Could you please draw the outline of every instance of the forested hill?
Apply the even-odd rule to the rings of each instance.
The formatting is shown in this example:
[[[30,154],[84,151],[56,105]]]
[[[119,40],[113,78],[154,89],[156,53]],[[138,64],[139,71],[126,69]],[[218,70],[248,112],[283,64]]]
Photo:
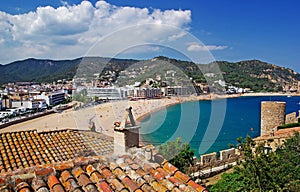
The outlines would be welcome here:
[[[84,66],[80,68],[85,68],[105,65],[104,70],[114,70],[118,72],[126,68],[131,64],[136,62],[135,60],[119,59],[115,59],[95,57],[86,57],[70,60],[60,60],[38,59],[34,59],[32,58],[20,61],[16,61],[6,65],[0,65],[0,85],[5,83],[12,82],[20,82],[24,81],[39,82],[50,82],[55,81],[61,79],[71,79],[75,76],[77,72],[79,67]]]
[[[250,88],[255,91],[280,91],[287,85],[296,85],[299,80],[300,82],[300,74],[290,69],[263,62],[258,60],[254,60],[235,62],[219,61],[209,64],[195,64],[191,62],[178,60],[160,56],[150,60],[142,60],[144,61],[125,59],[115,59],[96,57],[91,57],[79,58],[71,60],[62,60],[28,59],[22,61],[18,61],[5,65],[0,65],[0,84],[11,82],[25,81],[46,82],[51,82],[60,79],[72,79],[79,70],[85,72],[89,67],[96,73],[109,71],[114,72],[116,78],[119,76],[120,72],[125,70],[132,66],[131,68],[136,68],[132,65],[140,61],[145,65],[149,64],[157,66],[150,72],[161,71],[159,66],[169,63],[175,66],[182,71],[188,76],[193,78],[195,81],[205,83],[208,78],[212,78],[210,74],[215,73],[216,63],[221,70],[221,74],[217,74],[214,76],[218,76],[222,75],[227,84],[245,88]]]
[[[51,82],[54,80],[65,78],[72,78],[76,71],[77,67],[81,60],[82,59],[66,60],[62,60],[56,61],[52,60],[34,59],[30,58],[22,61],[18,61],[5,65],[0,65],[0,84],[11,82],[25,81],[42,82]]]
[[[283,86],[292,86],[292,85],[296,86],[300,80],[300,74],[288,68],[278,66],[257,60],[249,60],[247,61],[242,61],[234,63],[223,61],[217,62],[220,68],[223,73],[223,76],[226,82],[230,84],[238,84],[238,86],[244,88],[248,87],[255,91],[263,90],[268,91],[281,91]]]
[[[215,73],[215,79],[224,79],[227,85],[231,85],[244,88],[249,88],[254,91],[264,91],[271,92],[282,91],[284,87],[288,86],[291,87],[297,87],[298,81],[300,81],[300,74],[288,68],[278,66],[257,60],[248,60],[237,62],[217,61],[213,63],[207,64],[200,64],[196,65],[192,62],[184,61],[177,60],[164,57],[157,57],[161,60],[166,60],[179,68],[185,72],[188,76],[193,77],[194,81],[205,83],[208,79],[213,78],[210,74]],[[222,76],[220,78],[220,72]],[[219,67],[220,71],[217,69]]]

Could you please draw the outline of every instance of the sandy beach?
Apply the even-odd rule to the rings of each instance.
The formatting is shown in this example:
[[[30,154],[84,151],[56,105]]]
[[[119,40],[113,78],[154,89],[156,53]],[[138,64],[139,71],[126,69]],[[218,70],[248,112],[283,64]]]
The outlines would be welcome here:
[[[78,110],[69,109],[64,111],[61,113],[56,113],[13,125],[0,130],[0,133],[5,132],[9,132],[27,130],[31,130],[35,129],[40,132],[45,131],[65,129],[74,129],[89,130],[89,125],[91,121],[95,123],[96,131],[98,131],[111,136],[113,132],[113,124],[117,121],[121,121],[124,117],[126,108],[132,107],[133,114],[136,119],[140,119],[146,116],[152,112],[166,107],[172,105],[177,104],[186,100],[181,98],[165,98],[163,99],[144,100],[132,101],[114,101]]]
[[[95,124],[96,131],[101,132],[107,135],[112,136],[113,132],[113,126],[114,122],[121,121],[124,117],[126,108],[132,107],[133,114],[136,120],[139,121],[151,113],[155,111],[163,109],[171,105],[179,104],[185,102],[200,100],[209,100],[227,98],[233,98],[241,96],[240,94],[230,95],[217,95],[211,94],[207,95],[184,97],[175,97],[159,99],[144,100],[130,101],[126,100],[122,101],[113,101],[90,107],[78,110],[69,109],[64,111],[61,113],[56,113],[31,120],[4,128],[0,130],[0,133],[4,132],[8,132],[26,130],[31,130],[35,129],[38,131],[45,131],[65,129],[74,129],[89,130],[89,126],[90,122],[94,122]],[[242,96],[265,96],[270,94],[263,94],[254,93],[252,94],[245,94]],[[279,94],[272,94],[270,95],[281,95]]]

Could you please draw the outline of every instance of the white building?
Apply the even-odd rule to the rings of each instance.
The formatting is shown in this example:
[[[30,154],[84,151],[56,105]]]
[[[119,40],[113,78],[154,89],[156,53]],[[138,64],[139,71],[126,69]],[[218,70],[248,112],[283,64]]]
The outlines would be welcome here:
[[[126,99],[127,97],[127,91],[125,89],[121,88],[110,87],[102,88],[94,87],[92,88],[88,88],[87,91],[87,95],[90,97],[98,97],[98,99],[104,99],[115,100],[119,100]]]
[[[161,88],[162,92],[163,92],[164,96],[187,96],[191,95],[195,93],[195,90],[193,88],[189,87],[175,86],[171,86],[173,87],[165,87]]]
[[[17,100],[12,101],[12,108],[18,108],[23,107],[21,108],[36,109],[43,109],[47,108],[47,104],[45,100],[41,99],[37,99],[39,100],[27,100],[23,101]]]
[[[64,101],[65,99],[65,95],[64,91],[59,91],[55,92],[47,93],[44,92],[40,95],[34,96],[35,99],[41,100],[45,100],[47,105],[49,106],[53,106],[58,104]]]
[[[162,92],[160,88],[131,88],[133,89],[128,89],[127,92],[128,97],[137,98],[155,98],[160,97],[162,96]]]

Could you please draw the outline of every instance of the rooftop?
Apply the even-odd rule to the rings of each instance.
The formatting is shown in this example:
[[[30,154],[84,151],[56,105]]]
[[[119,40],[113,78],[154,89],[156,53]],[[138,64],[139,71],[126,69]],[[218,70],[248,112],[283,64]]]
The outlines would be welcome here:
[[[285,139],[290,137],[294,135],[295,132],[300,132],[300,127],[293,127],[295,128],[290,128],[280,129],[276,131],[274,131],[274,135],[267,134],[267,135],[260,136],[254,139],[255,140],[262,140],[276,138],[280,138]]]
[[[0,134],[0,149],[1,153],[0,158],[0,173],[40,165],[45,165],[57,162],[69,160],[79,156],[98,155],[105,155],[113,153],[113,142],[112,138],[104,137],[100,134],[94,134],[93,132],[89,132],[72,130],[66,130],[46,132],[38,132],[34,130],[32,131],[27,131],[3,133]]]
[[[87,131],[67,130],[46,132],[28,131],[5,133],[0,134],[1,163],[0,180],[0,191],[7,192],[13,191],[20,192],[34,191],[39,192],[45,192],[52,191],[56,192],[71,191],[73,192],[116,191],[205,191],[204,187],[196,183],[189,177],[158,155],[151,156],[150,161],[147,154],[148,148],[133,148],[126,154],[118,156],[112,155],[113,149],[113,139],[105,137],[99,133]]]

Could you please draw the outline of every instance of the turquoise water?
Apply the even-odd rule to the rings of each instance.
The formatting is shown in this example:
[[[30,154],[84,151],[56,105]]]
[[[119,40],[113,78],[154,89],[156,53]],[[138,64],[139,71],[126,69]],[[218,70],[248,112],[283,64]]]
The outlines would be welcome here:
[[[281,96],[260,96],[256,97],[252,96],[246,97],[208,101],[199,101],[183,103],[178,105],[171,106],[163,110],[154,113],[145,118],[140,124],[142,126],[141,135],[144,141],[155,145],[159,145],[172,140],[178,137],[181,137],[183,141],[190,143],[192,149],[195,150],[196,155],[227,149],[230,143],[236,144],[236,138],[248,135],[252,137],[260,136],[260,105],[261,101],[286,101],[286,113],[297,112],[300,110],[300,97],[296,96],[291,97]]]

